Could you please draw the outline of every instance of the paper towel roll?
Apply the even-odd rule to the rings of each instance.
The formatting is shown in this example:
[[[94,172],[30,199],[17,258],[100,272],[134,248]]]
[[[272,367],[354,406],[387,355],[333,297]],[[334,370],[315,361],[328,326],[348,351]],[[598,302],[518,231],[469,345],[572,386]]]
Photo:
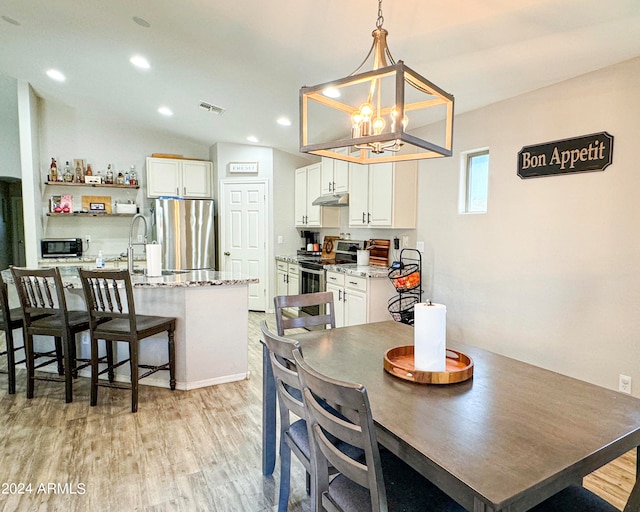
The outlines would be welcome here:
[[[414,363],[416,370],[440,372],[445,371],[446,367],[446,306],[439,304],[416,303],[414,307]]]
[[[151,277],[158,276],[162,276],[162,244],[146,244],[146,262],[147,266],[146,275]]]

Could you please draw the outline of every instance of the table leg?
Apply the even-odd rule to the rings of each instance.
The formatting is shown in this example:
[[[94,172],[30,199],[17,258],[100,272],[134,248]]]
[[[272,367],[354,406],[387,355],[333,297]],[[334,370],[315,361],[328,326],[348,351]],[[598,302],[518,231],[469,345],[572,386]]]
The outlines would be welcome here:
[[[275,382],[269,358],[269,349],[263,344],[263,395],[262,424],[262,465],[263,475],[268,476],[272,474],[275,466],[276,448],[276,395]]]
[[[636,452],[637,457],[636,466],[636,481],[632,490],[630,496],[624,509],[624,512],[637,512],[640,508],[640,477],[639,479],[640,471],[640,447],[637,447]]]

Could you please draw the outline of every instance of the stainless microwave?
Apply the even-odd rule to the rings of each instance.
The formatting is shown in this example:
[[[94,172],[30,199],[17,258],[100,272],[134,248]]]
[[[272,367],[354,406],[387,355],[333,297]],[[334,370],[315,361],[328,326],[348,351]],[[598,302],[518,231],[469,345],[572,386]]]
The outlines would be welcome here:
[[[42,258],[77,257],[82,256],[83,248],[82,239],[78,238],[50,238],[50,239],[41,239],[41,252]]]

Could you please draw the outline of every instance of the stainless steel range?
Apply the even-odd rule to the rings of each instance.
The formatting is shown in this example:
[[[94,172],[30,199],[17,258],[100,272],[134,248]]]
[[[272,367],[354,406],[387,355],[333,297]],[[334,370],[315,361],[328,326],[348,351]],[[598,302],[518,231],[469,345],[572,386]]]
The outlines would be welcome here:
[[[298,259],[300,266],[300,293],[312,293],[325,291],[326,277],[325,266],[329,265],[350,264],[355,264],[357,261],[357,250],[364,248],[365,242],[354,240],[337,240],[334,258],[322,258],[322,256],[312,256],[298,255],[303,257]],[[314,315],[324,314],[323,306],[308,306],[300,309],[299,315],[315,316]]]

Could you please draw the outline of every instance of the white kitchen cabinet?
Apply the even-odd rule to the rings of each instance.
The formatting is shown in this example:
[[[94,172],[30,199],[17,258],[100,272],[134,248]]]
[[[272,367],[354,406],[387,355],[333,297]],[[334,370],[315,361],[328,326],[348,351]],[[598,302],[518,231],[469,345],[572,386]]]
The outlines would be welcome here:
[[[338,227],[339,223],[339,213],[337,208],[315,206],[311,203],[321,195],[322,163],[318,163],[298,169],[295,172],[294,201],[295,223],[296,227],[306,228],[313,227]]]
[[[405,162],[387,162],[378,164],[362,165],[349,162],[349,227],[407,228],[411,229],[416,227],[417,207],[417,164],[414,160]]]
[[[397,293],[388,279],[359,277],[339,272],[328,271],[326,275],[326,290],[332,292],[334,296],[336,327],[356,325],[392,319],[387,309],[388,299],[392,297]]]
[[[299,276],[299,264],[295,263],[290,263],[280,260],[276,260],[276,295],[296,295],[300,293]]]
[[[348,178],[349,174],[348,162],[346,161],[324,157],[322,158],[321,181],[321,194],[323,195],[341,193],[346,193],[349,189],[349,182]],[[342,151],[346,154],[346,148]]]
[[[164,196],[202,199],[209,199],[213,197],[213,163],[208,161],[158,158],[148,157],[146,161],[147,197],[159,197]]]

